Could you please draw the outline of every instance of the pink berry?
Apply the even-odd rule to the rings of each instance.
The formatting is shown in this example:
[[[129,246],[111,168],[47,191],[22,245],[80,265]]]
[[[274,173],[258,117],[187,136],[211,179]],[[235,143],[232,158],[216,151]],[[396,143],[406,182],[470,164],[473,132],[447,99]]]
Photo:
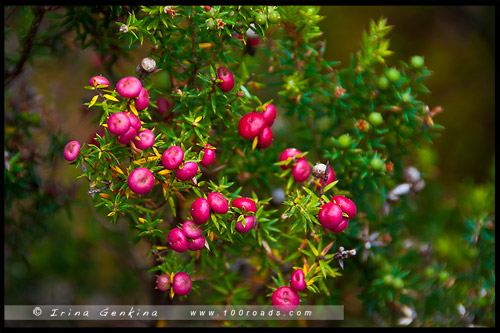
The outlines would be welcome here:
[[[188,241],[188,249],[192,251],[197,251],[202,250],[205,245],[206,240],[205,240],[204,236],[200,236],[200,237],[193,239],[193,241]]]
[[[158,111],[162,117],[163,117],[168,110],[171,106],[171,104],[169,100],[163,97],[161,97],[157,99],[156,103]]]
[[[319,210],[318,219],[321,225],[330,230],[334,229],[341,223],[343,218],[342,211],[338,205],[333,202],[328,202],[330,203],[323,204]]]
[[[257,208],[255,203],[252,199],[240,197],[235,199],[234,199],[232,203],[232,206],[239,209],[243,211],[243,207],[244,208],[246,212],[252,212],[256,213],[257,212]]]
[[[108,129],[112,134],[119,135],[124,134],[130,127],[130,120],[126,113],[120,112],[110,115],[110,116],[108,120]]]
[[[182,230],[186,237],[193,239],[200,237],[202,233],[202,230],[200,226],[191,220],[187,220],[183,223],[182,228]]]
[[[169,148],[162,154],[161,161],[162,165],[167,169],[169,170],[173,170],[177,168],[182,162],[184,158],[184,152],[182,148],[178,146],[173,146]]]
[[[273,140],[273,133],[270,127],[266,127],[259,133],[258,138],[257,148],[264,149],[270,146]]]
[[[137,134],[140,140],[134,139],[133,141],[136,147],[143,150],[152,147],[154,143],[155,139],[154,133],[150,130],[148,129],[144,129]]]
[[[178,179],[182,181],[186,181],[191,179],[195,176],[198,171],[198,167],[197,163],[192,161],[187,161],[189,162],[185,162],[182,166],[177,169],[176,174],[175,174]]]
[[[271,127],[273,124],[275,120],[276,116],[276,107],[272,104],[268,104],[263,112],[261,113],[265,120],[268,127]]]
[[[110,85],[109,81],[104,77],[102,76],[95,76],[91,78],[89,82],[89,85],[95,87],[99,85],[105,85],[104,89],[109,87]]]
[[[141,167],[136,169],[132,171],[128,177],[128,184],[133,193],[140,194],[144,194],[148,192],[153,188],[154,184],[154,177],[152,173],[149,169]]]
[[[237,231],[238,231],[242,233],[246,233],[251,230],[254,225],[255,221],[255,217],[254,215],[250,215],[248,216],[244,216],[245,222],[245,226],[243,226],[243,224],[241,221],[236,223],[235,227]]]
[[[200,197],[193,202],[191,206],[190,212],[194,222],[197,224],[202,224],[208,221],[208,220],[210,216],[210,206],[208,200],[202,197]]]
[[[77,141],[73,140],[73,141],[68,142],[65,146],[63,154],[65,159],[68,161],[74,161],[77,157],[80,151],[80,147],[81,147],[80,143]]]
[[[183,232],[179,229],[177,228],[173,228],[169,233],[167,237],[167,241],[170,247],[175,251],[180,253],[185,252],[188,248],[188,244],[187,239]]]
[[[186,295],[191,289],[192,285],[192,283],[191,279],[187,273],[183,272],[179,272],[174,275],[173,282],[173,289],[174,293],[180,296]]]
[[[332,202],[334,202],[338,205],[339,205],[343,212],[347,214],[348,215],[348,219],[352,219],[356,214],[356,206],[354,202],[344,196],[339,195],[335,195],[337,196],[332,197]]]
[[[297,269],[292,273],[290,281],[290,287],[296,291],[304,291],[306,288],[305,275],[302,269]]]
[[[140,80],[135,77],[129,76],[130,77],[125,77],[119,80],[116,86],[117,91],[122,97],[127,98],[134,98],[138,96],[142,88],[142,84],[141,84]]]
[[[282,312],[287,313],[294,310],[299,306],[300,298],[297,292],[291,288],[287,286],[283,286],[276,289],[273,293],[271,298],[271,302],[274,307],[278,310]]]
[[[134,113],[128,112],[127,115],[129,118],[130,122],[130,126],[134,128],[137,131],[139,131],[142,125],[141,126],[141,122],[138,116],[137,117]]]
[[[118,136],[118,140],[120,143],[127,144],[136,137],[137,133],[136,129],[131,126],[124,134]]]
[[[260,113],[254,112],[250,112],[241,118],[238,124],[238,131],[241,136],[245,139],[249,140],[254,138],[259,135],[259,133],[263,130],[266,125],[266,122],[264,118]]]
[[[141,111],[145,109],[149,106],[150,100],[149,94],[146,90],[145,88],[141,88],[141,89],[136,99],[135,100],[135,106],[137,110]]]
[[[157,282],[157,288],[162,291],[165,291],[169,289],[171,284],[170,282],[170,278],[168,275],[164,274],[157,276],[156,284]]]
[[[296,164],[293,168],[292,173],[293,176],[295,181],[299,182],[303,182],[304,181],[308,178],[311,173],[311,168],[308,162],[304,159],[299,159]]]
[[[202,165],[206,167],[210,166],[215,160],[215,156],[216,150],[212,145],[208,144],[207,143],[204,149],[204,154],[200,163]]]
[[[336,176],[334,171],[332,167],[330,165],[329,167],[329,171],[327,179],[325,186],[326,186],[331,183],[335,181],[336,180]],[[317,185],[317,189],[319,192],[321,188],[324,181],[325,180],[321,179],[319,181],[319,185]]]
[[[294,148],[289,148],[287,149],[286,149],[281,153],[279,157],[279,161],[284,161],[295,156],[296,155],[303,153],[302,152]],[[280,165],[281,169],[285,170],[289,168],[292,164],[291,162],[290,165]],[[305,157],[301,157],[300,159],[304,159],[305,161]]]
[[[228,201],[222,194],[215,192],[213,192],[207,195],[207,199],[211,209],[216,213],[221,214],[225,214],[227,213],[229,208]]]
[[[231,71],[228,68],[224,67],[219,67],[217,71],[218,78],[222,80],[222,82],[220,82],[220,87],[223,92],[227,92],[232,90],[235,84],[233,75]]]
[[[345,217],[343,217],[341,222],[337,225],[337,227],[330,229],[331,231],[335,233],[339,233],[343,231],[343,230],[347,228],[349,221],[349,219]]]
[[[258,37],[256,38],[247,38],[247,43],[252,46],[256,46],[259,45],[260,41],[260,38]]]

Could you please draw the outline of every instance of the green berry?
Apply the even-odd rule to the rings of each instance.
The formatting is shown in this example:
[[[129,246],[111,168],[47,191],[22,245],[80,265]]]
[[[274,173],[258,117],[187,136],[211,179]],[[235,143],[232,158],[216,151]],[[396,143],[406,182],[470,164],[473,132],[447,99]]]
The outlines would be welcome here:
[[[418,68],[423,66],[424,64],[424,58],[416,55],[416,56],[411,57],[410,62],[413,67]]]
[[[341,148],[348,148],[351,144],[351,139],[349,135],[347,134],[342,134],[338,139],[338,143]]]
[[[370,165],[373,170],[379,171],[383,169],[384,165],[384,161],[381,159],[377,157],[375,157],[371,160]]]
[[[210,19],[211,20],[207,20],[205,24],[206,24],[207,29],[212,30],[215,28],[215,23],[214,21]]]
[[[379,88],[383,90],[387,89],[389,85],[389,83],[388,79],[384,76],[380,77],[377,83]]]
[[[435,269],[432,267],[428,267],[425,271],[425,275],[429,278],[430,278],[434,277],[435,273]]]
[[[400,278],[399,277],[394,279],[393,284],[396,289],[402,289],[404,286],[404,281]]]
[[[394,281],[394,279],[392,275],[388,274],[383,277],[383,283],[387,285],[392,285]]]
[[[444,270],[439,273],[438,278],[440,282],[446,282],[449,278],[450,276],[448,272]]]
[[[388,79],[393,82],[397,82],[400,79],[401,75],[399,71],[395,68],[389,68],[386,74]]]
[[[401,100],[405,103],[410,103],[412,99],[412,97],[410,93],[403,93],[401,96]]]
[[[374,112],[370,113],[368,120],[372,125],[376,127],[382,124],[383,122],[383,118],[381,114],[377,112]]]
[[[260,13],[258,14],[257,14],[255,18],[255,22],[258,24],[263,25],[266,23],[266,15],[264,13]]]
[[[275,11],[271,11],[269,15],[269,22],[273,24],[276,24],[280,22],[281,18],[279,12]]]

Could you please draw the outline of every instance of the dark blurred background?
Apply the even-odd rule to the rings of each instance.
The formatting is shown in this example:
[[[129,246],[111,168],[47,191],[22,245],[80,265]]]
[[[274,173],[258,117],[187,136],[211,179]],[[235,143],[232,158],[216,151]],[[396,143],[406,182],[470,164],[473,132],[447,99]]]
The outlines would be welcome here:
[[[435,72],[425,83],[432,93],[422,98],[430,107],[441,106],[445,110],[434,119],[446,128],[430,147],[413,153],[413,162],[421,169],[428,184],[437,191],[439,197],[453,204],[462,184],[481,184],[494,180],[495,136],[495,33],[495,8],[482,6],[324,6],[319,13],[326,17],[320,24],[326,40],[325,58],[330,61],[339,60],[346,67],[349,63],[349,56],[359,48],[362,32],[368,29],[370,20],[386,17],[394,29],[390,35],[392,55],[388,61],[388,65],[398,65],[398,60],[408,61],[412,55],[424,55],[426,66]],[[133,234],[123,220],[112,226],[92,208],[87,194],[88,182],[84,179],[75,179],[79,171],[62,159],[51,163],[57,168],[42,167],[37,171],[46,182],[53,179],[66,186],[78,185],[70,211],[62,210],[42,222],[45,228],[29,245],[15,253],[7,249],[5,255],[4,304],[148,304],[153,293],[151,289],[152,274],[144,273],[152,264],[146,258],[147,244],[131,245],[129,241]],[[80,50],[69,35],[64,41],[69,50],[64,57],[44,56],[38,57],[24,67],[24,71],[9,88],[9,92],[25,91],[27,81],[43,106],[42,120],[55,133],[64,133],[69,138],[85,142],[96,128],[93,115],[82,105],[93,96],[83,89],[90,77],[104,72],[103,64],[91,49]],[[141,58],[148,54],[149,47],[137,49],[134,59],[119,61],[117,73],[130,75]],[[23,13],[19,11],[6,19],[6,27],[24,23]],[[15,38],[5,40],[5,53],[14,52],[19,46]],[[36,136],[40,149],[50,144],[47,134],[41,131]],[[14,210],[14,214],[22,214],[22,205]],[[145,325],[140,323],[127,322],[123,325]],[[353,324],[350,318],[346,315],[346,325]]]

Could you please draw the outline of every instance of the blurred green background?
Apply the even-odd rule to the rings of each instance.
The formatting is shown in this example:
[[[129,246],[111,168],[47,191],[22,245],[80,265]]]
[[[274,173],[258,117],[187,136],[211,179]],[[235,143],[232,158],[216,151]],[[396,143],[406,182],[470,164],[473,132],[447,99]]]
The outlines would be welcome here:
[[[446,129],[430,148],[413,152],[413,162],[422,172],[427,185],[419,200],[426,212],[415,212],[415,219],[429,217],[443,209],[457,210],[464,215],[471,213],[479,205],[494,213],[494,192],[490,186],[494,181],[495,135],[495,19],[495,8],[482,6],[324,6],[319,13],[326,17],[320,24],[326,41],[325,58],[330,61],[337,60],[347,67],[350,55],[359,48],[362,32],[368,29],[369,21],[385,16],[394,28],[390,36],[393,55],[389,59],[388,65],[397,65],[399,59],[407,62],[412,55],[425,56],[425,65],[435,73],[425,83],[432,93],[423,99],[431,107],[442,106],[445,110],[434,119]],[[147,246],[129,244],[133,234],[124,220],[112,226],[92,208],[88,194],[88,182],[84,179],[75,179],[79,172],[60,157],[37,168],[43,186],[54,181],[60,186],[78,185],[69,210],[59,210],[50,215],[22,216],[27,204],[24,200],[16,203],[6,219],[28,219],[30,227],[19,231],[28,240],[22,248],[14,248],[5,243],[4,266],[4,304],[146,304],[165,301],[166,297],[152,290],[153,275],[145,272],[153,264],[146,257]],[[37,56],[14,82],[6,87],[5,96],[35,94],[44,130],[34,132],[37,151],[44,152],[50,144],[49,132],[86,143],[96,127],[93,116],[81,105],[93,96],[83,89],[90,77],[105,72],[92,49],[80,50],[70,33],[62,42],[68,51],[62,56],[51,54]],[[133,59],[119,61],[116,72],[122,75],[131,75],[140,59],[148,54],[149,47],[136,49]],[[454,255],[450,248],[459,234],[451,233],[442,237],[430,234],[445,249],[440,252],[445,259]],[[19,10],[5,19],[4,27],[27,27],[31,21]],[[370,325],[371,321],[359,311],[346,312],[345,325]],[[19,46],[15,38],[5,39],[5,53],[16,52]],[[130,322],[99,323],[99,325],[130,325],[147,326],[152,323]],[[37,322],[32,325],[64,325],[57,322]],[[5,237],[9,237],[13,229],[4,227]],[[454,220],[444,224],[454,229]],[[436,219],[448,217],[437,214]]]

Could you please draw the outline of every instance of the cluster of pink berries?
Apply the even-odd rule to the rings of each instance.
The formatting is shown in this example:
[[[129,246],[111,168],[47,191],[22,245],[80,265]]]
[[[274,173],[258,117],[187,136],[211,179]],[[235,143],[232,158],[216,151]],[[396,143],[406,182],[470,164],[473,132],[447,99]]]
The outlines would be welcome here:
[[[158,289],[162,291],[168,290],[172,287],[173,292],[180,296],[186,295],[190,291],[192,286],[192,282],[190,277],[187,273],[183,272],[179,272],[174,275],[172,282],[169,275],[164,274],[157,276],[156,284]]]
[[[349,220],[353,218],[356,214],[356,206],[354,202],[344,196],[338,195],[332,197],[332,201],[328,203],[322,205],[319,211],[318,219],[322,226],[331,231],[335,233],[339,233],[343,231],[348,225]]]
[[[258,137],[257,146],[259,148],[264,149],[270,146],[273,140],[273,133],[270,127],[273,125],[276,117],[276,107],[272,104],[268,104],[262,113],[255,112],[251,112],[243,116],[238,123],[238,131],[241,137],[248,140]]]
[[[286,312],[289,311],[293,311],[299,304],[300,298],[297,292],[305,290],[307,286],[305,280],[305,275],[302,269],[296,269],[292,274],[290,280],[290,287],[286,286],[282,286],[276,289],[273,293],[271,297],[271,302],[278,310]]]
[[[308,179],[311,174],[311,167],[304,156],[300,157],[294,157],[303,153],[295,148],[287,148],[280,154],[279,158],[279,162],[285,161],[291,159],[289,163],[280,166],[284,171],[292,166],[292,175],[295,181],[299,182],[303,182]],[[329,167],[327,179],[325,186],[335,181],[336,180],[336,176],[333,168]],[[320,179],[318,184],[316,186],[319,191],[323,183],[323,179]]]

